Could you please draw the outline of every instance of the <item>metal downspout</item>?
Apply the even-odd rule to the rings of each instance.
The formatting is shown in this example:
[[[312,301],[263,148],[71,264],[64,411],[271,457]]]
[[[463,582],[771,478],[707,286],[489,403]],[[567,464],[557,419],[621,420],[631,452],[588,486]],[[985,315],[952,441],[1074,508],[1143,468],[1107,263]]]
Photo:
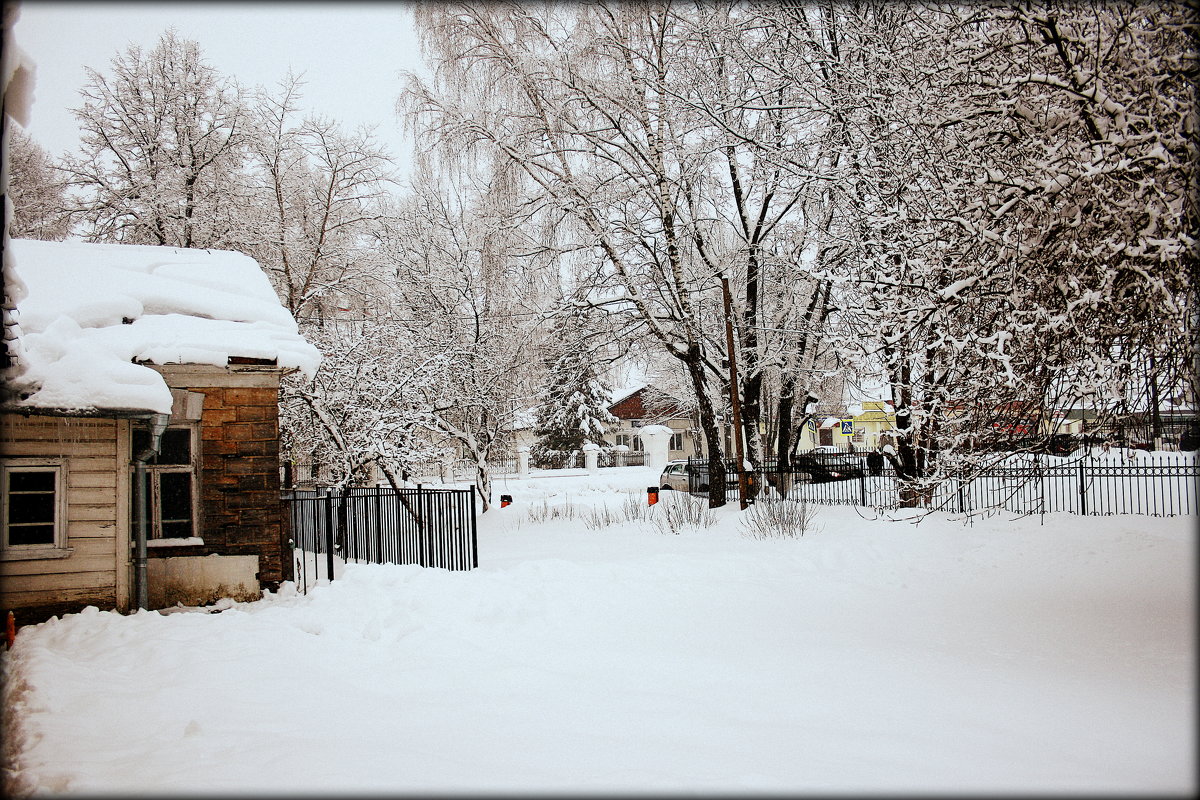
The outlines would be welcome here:
[[[151,435],[149,447],[134,455],[133,460],[135,471],[135,486],[134,499],[136,522],[135,534],[134,577],[137,609],[148,609],[148,583],[147,579],[148,557],[147,549],[148,523],[146,488],[146,463],[158,453],[161,443],[161,437],[169,422],[169,415],[155,414],[148,420]]]

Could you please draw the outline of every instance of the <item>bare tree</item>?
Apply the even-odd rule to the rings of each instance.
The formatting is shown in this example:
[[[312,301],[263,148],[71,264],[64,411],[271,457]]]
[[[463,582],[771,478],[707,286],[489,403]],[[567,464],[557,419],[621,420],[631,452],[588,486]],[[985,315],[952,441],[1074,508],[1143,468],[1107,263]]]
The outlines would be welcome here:
[[[447,148],[489,148],[516,166],[547,201],[565,214],[595,256],[580,299],[627,318],[686,366],[698,406],[713,475],[710,504],[724,504],[722,449],[708,374],[720,374],[719,360],[706,346],[697,302],[705,291],[712,295],[720,277],[700,249],[707,239],[695,214],[708,212],[702,207],[703,155],[692,152],[695,140],[680,128],[670,88],[677,83],[671,55],[676,44],[668,11],[646,7],[581,7],[569,9],[498,4],[475,8],[431,7],[417,13],[427,44],[441,59],[442,80],[434,88],[413,80],[405,103]]]
[[[8,196],[12,203],[12,218],[9,222],[9,235],[13,237],[57,241],[65,239],[70,229],[67,207],[66,187],[62,177],[57,171],[49,153],[17,126],[11,129],[8,153]]]
[[[376,467],[394,488],[408,480],[416,465],[435,460],[438,452],[423,434],[426,410],[418,400],[420,386],[447,363],[442,353],[416,353],[406,333],[409,327],[390,312],[376,312],[369,316],[328,320],[324,326],[310,328],[308,336],[325,357],[315,379],[311,382],[292,376],[286,379],[282,399],[284,406],[283,446],[292,461],[321,466],[323,475],[338,490],[371,478]]]
[[[88,68],[88,83],[79,91],[84,103],[74,111],[83,132],[81,153],[64,161],[72,187],[83,195],[75,211],[83,224],[83,234],[91,240],[190,247],[226,247],[239,215],[241,147],[245,113],[242,94],[236,85],[219,75],[203,58],[199,45],[168,29],[150,52],[133,45],[111,60],[109,75]]]
[[[1098,5],[1060,16],[1045,8],[870,6],[830,6],[809,18],[826,32],[822,54],[832,108],[845,133],[837,187],[847,213],[836,231],[854,252],[835,274],[862,356],[879,360],[888,377],[901,433],[893,463],[906,483],[905,502],[916,503],[939,476],[947,456],[979,461],[978,443],[1009,446],[1016,438],[1053,431],[1052,412],[1082,398],[1100,400],[1158,384],[1147,374],[1186,359],[1180,348],[1194,307],[1195,240],[1186,232],[1196,216],[1187,188],[1196,181],[1183,97],[1195,64],[1195,28],[1184,23],[1183,7],[1130,9]]]
[[[379,289],[372,279],[381,269],[379,260],[372,257],[370,245],[373,227],[381,218],[395,166],[368,130],[348,134],[332,121],[320,117],[297,118],[302,80],[288,75],[275,94],[260,93],[247,126],[248,167],[253,177],[251,197],[238,233],[241,249],[255,256],[269,274],[286,306],[302,323],[318,324],[326,317],[337,317],[336,307],[359,305],[346,298]]]
[[[393,271],[392,293],[402,311],[403,341],[422,362],[421,380],[414,381],[408,399],[419,409],[419,419],[435,445],[460,453],[474,464],[476,491],[485,512],[491,505],[491,459],[504,445],[518,413],[533,402],[538,381],[541,307],[538,265],[522,255],[533,249],[526,237],[527,222],[501,180],[485,181],[486,187],[477,189],[424,175],[411,199],[381,228],[378,246]]]

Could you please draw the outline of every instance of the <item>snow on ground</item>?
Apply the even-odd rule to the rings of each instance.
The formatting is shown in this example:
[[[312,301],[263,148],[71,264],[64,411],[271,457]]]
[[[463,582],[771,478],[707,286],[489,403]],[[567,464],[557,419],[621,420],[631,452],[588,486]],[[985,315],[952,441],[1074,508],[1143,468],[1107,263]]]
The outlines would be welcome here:
[[[818,507],[814,528],[801,538],[755,538],[742,533],[736,504],[718,511],[713,527],[666,534],[650,520],[589,529],[589,513],[641,508],[654,475],[642,467],[497,480],[495,491],[515,501],[480,518],[480,568],[470,572],[349,564],[341,578],[301,596],[285,591],[256,603],[227,603],[221,613],[82,613],[22,630],[6,664],[6,701],[20,729],[6,738],[15,755],[13,788],[43,792],[92,793],[635,792],[1056,792],[1189,793],[1195,790],[1195,518],[995,516],[969,525],[935,514],[920,523],[869,519],[851,507]]]

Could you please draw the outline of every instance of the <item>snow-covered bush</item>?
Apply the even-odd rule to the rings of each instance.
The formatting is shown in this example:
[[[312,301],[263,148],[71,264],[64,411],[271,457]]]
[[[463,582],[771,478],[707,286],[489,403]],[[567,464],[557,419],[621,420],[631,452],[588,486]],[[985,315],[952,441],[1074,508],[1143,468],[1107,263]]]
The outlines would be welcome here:
[[[530,504],[527,512],[529,520],[536,523],[559,519],[574,519],[579,516],[579,512],[570,500],[563,503],[551,505],[549,500],[543,498],[540,502]]]
[[[636,491],[626,491],[619,507],[615,509],[605,505],[594,508],[583,515],[584,526],[590,530],[596,530],[632,522],[639,523],[651,521],[653,513],[653,507],[648,504],[643,493]]]
[[[813,530],[816,516],[814,508],[802,499],[785,499],[774,496],[762,496],[745,511],[741,525],[744,534],[754,539],[781,538],[798,538]]]
[[[712,527],[717,519],[715,512],[709,508],[707,499],[693,497],[689,494],[678,492],[669,492],[664,494],[652,510],[651,519],[657,529],[662,533],[678,534],[685,529],[704,529]]]

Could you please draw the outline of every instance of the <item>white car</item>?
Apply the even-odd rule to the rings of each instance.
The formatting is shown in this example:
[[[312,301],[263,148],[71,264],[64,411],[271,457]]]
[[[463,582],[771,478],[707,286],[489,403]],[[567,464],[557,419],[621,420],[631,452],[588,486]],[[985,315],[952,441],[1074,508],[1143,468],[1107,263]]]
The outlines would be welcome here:
[[[688,460],[674,460],[667,463],[658,480],[658,485],[664,490],[689,491],[689,478],[687,468]]]

